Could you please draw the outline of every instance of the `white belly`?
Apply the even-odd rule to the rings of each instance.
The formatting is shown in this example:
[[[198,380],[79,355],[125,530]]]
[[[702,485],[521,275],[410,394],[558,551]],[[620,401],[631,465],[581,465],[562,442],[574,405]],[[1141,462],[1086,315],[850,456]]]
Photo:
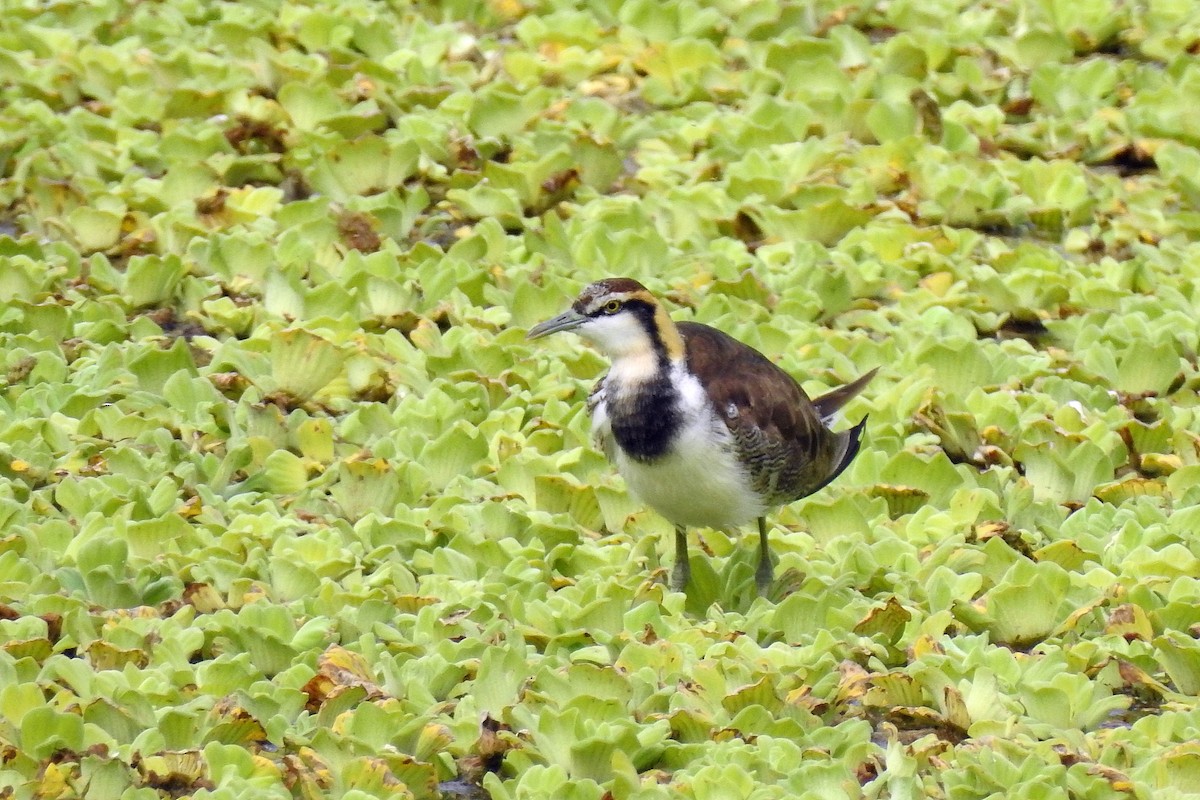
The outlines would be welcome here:
[[[668,455],[650,464],[633,461],[617,450],[616,466],[634,495],[674,524],[724,529],[735,528],[763,515],[765,510],[751,491],[741,469],[728,451],[700,442],[683,442]]]
[[[593,408],[593,431],[633,494],[672,523],[685,526],[733,529],[762,516],[766,510],[750,487],[748,477],[734,455],[730,435],[723,422],[712,415],[702,388],[697,384],[682,392],[686,419],[694,420],[682,430],[668,453],[649,463],[636,461],[628,456],[612,441],[603,401]]]

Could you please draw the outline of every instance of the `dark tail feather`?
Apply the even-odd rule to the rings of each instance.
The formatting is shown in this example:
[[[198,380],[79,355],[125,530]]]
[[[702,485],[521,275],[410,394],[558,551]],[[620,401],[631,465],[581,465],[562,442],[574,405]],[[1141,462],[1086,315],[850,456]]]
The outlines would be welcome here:
[[[853,381],[830,391],[812,401],[823,421],[828,425],[835,414],[865,388],[878,371],[878,366]],[[858,452],[856,443],[849,458],[853,458],[853,452]]]
[[[835,434],[840,445],[844,445],[844,450],[839,460],[826,479],[814,492],[825,486],[843,472],[859,452],[861,445],[867,421],[866,416],[852,428]],[[874,372],[873,370],[864,377],[869,379]]]

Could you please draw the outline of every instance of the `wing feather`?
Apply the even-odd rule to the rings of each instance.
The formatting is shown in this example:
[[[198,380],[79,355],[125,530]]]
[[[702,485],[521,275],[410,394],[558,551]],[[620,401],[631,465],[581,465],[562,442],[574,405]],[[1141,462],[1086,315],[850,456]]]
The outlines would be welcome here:
[[[594,385],[587,399],[587,409],[592,421],[592,432],[593,442],[597,449],[601,450],[611,463],[615,455],[615,444],[612,437],[611,424],[608,414],[606,380],[608,376],[604,374]]]
[[[677,323],[684,340],[688,368],[706,389],[715,411],[732,433],[740,462],[746,466],[755,489],[770,504],[789,502],[816,491],[843,470],[856,450],[861,426],[853,432],[833,433],[823,422],[824,411],[835,410],[867,382],[862,379],[846,397],[827,401],[828,408],[817,407],[794,378],[756,350],[711,327],[690,321]]]

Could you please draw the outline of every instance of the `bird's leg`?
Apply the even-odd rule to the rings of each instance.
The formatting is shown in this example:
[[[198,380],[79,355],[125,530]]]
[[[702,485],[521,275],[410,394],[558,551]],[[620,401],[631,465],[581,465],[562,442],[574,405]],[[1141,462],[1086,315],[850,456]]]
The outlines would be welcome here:
[[[755,574],[755,581],[760,595],[765,595],[773,580],[773,570],[769,548],[766,522],[765,517],[758,517],[758,523],[760,546],[760,558]]]
[[[683,591],[690,579],[690,566],[688,556],[688,546],[685,526],[675,525],[675,543],[676,553],[674,565],[672,570],[669,588],[674,591]]]

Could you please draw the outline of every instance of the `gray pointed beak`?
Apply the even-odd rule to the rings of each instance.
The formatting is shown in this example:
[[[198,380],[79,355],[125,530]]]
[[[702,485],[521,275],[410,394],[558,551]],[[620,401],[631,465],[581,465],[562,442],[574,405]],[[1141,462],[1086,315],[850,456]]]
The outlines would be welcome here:
[[[527,332],[526,338],[531,340],[562,331],[569,331],[577,328],[585,322],[588,318],[572,309],[568,310],[557,316],[536,325]]]

